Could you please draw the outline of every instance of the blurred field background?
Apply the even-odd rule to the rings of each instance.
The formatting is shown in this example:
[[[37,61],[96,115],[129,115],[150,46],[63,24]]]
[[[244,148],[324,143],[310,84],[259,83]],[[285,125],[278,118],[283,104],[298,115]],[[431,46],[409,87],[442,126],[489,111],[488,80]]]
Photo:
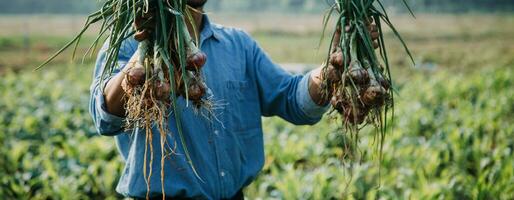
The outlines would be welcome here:
[[[342,160],[345,133],[330,115],[325,116],[322,122],[314,126],[294,126],[278,118],[266,118],[263,123],[265,132],[266,164],[260,176],[244,191],[247,199],[514,199],[514,41],[514,20],[513,3],[509,1],[423,1],[410,1],[417,14],[415,20],[394,3],[388,4],[393,20],[414,54],[416,65],[412,65],[388,29],[386,33],[398,96],[396,100],[395,119],[386,139],[380,171],[370,129],[362,130],[360,149],[362,157],[358,160]],[[79,58],[71,62],[69,51],[44,69],[34,72],[33,68],[67,42],[81,27],[87,12],[96,5],[82,1],[51,0],[47,4],[56,3],[62,7],[48,5],[37,7],[39,1],[18,0],[0,8],[0,147],[0,196],[7,199],[120,199],[114,190],[123,166],[112,138],[97,136],[88,112],[89,86],[95,56],[86,58],[81,62],[83,53],[96,33],[90,32],[79,48]],[[278,7],[267,1],[210,0],[206,10],[214,23],[242,28],[251,34],[276,62],[296,73],[318,66],[326,56],[327,41],[319,45],[325,4],[317,1],[281,0]]]

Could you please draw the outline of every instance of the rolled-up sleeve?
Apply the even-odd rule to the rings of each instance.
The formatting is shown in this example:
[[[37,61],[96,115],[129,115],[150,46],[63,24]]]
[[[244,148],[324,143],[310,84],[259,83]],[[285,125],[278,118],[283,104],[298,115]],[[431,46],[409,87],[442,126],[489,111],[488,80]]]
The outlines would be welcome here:
[[[90,89],[90,101],[89,110],[93,120],[96,130],[100,135],[113,136],[123,132],[123,124],[124,118],[116,116],[108,112],[106,108],[105,98],[103,94],[103,89],[108,81],[108,80],[121,71],[121,69],[125,66],[136,50],[136,42],[129,39],[122,43],[118,56],[118,59],[116,69],[102,77],[105,67],[108,46],[106,42],[99,52],[93,74],[93,80]]]
[[[273,116],[277,115],[290,122],[297,125],[308,124],[315,124],[321,119],[324,113],[328,110],[328,106],[319,106],[315,104],[310,95],[308,89],[309,79],[309,75],[292,75],[277,65],[273,63],[267,54],[260,48],[258,44],[245,33],[247,44],[247,58],[252,69],[258,88],[261,107],[261,111],[264,116]]]
[[[304,113],[310,118],[321,118],[322,115],[327,112],[330,106],[328,104],[324,106],[321,106],[315,103],[310,94],[309,90],[310,74],[313,72],[310,72],[304,76],[303,77],[299,84],[296,94],[297,102]]]

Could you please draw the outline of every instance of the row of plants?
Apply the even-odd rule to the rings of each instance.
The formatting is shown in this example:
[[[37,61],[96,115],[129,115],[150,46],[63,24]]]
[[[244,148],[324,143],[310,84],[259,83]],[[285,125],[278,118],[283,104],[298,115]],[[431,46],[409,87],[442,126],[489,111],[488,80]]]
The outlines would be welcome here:
[[[384,144],[381,166],[373,156],[377,156],[371,137],[361,137],[359,162],[341,160],[341,156],[348,152],[340,148],[347,140],[338,130],[340,125],[327,117],[320,124],[313,126],[295,126],[276,118],[265,119],[264,124],[266,151],[266,164],[260,176],[244,192],[249,199],[325,199],[329,198],[372,199],[379,197],[387,199],[508,199],[514,195],[514,138],[514,93],[512,89],[514,72],[511,67],[481,69],[468,74],[457,74],[443,71],[428,73],[424,71],[413,73],[408,80],[397,83],[398,91],[393,129]],[[48,70],[36,73],[17,73],[5,72],[0,80],[0,150],[0,196],[21,199],[71,198],[76,199],[120,198],[114,190],[123,165],[112,138],[98,136],[93,127],[88,111],[90,71],[87,66],[74,66],[68,69]],[[361,134],[372,134],[372,129],[364,129]]]

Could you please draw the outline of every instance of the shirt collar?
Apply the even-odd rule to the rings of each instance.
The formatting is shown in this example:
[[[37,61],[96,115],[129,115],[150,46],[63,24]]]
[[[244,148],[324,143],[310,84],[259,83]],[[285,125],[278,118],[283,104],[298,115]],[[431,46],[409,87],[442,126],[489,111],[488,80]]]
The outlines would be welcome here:
[[[203,27],[201,33],[201,41],[203,44],[203,41],[212,37],[218,41],[220,40],[218,33],[215,32],[218,30],[214,29],[214,24],[211,23],[207,15],[203,13],[202,18],[202,25]]]

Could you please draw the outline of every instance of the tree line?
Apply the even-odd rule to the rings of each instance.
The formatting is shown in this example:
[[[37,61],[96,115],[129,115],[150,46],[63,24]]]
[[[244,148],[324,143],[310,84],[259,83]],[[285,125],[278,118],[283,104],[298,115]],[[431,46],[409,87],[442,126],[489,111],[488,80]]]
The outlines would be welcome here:
[[[251,11],[303,12],[319,12],[327,9],[334,0],[209,0],[206,6],[208,11],[226,11],[233,12],[242,11],[246,12]],[[88,13],[96,9],[103,0],[14,0],[0,0],[0,14],[20,14],[43,13],[55,14],[70,13]],[[414,11],[419,12],[493,12],[497,11],[506,12],[514,12],[514,0],[406,0]],[[401,0],[382,0],[383,4],[388,8],[402,12],[406,11]]]
[[[28,14],[45,13],[49,14],[80,13],[88,13],[92,11],[97,8],[98,0],[0,0],[0,14]]]

